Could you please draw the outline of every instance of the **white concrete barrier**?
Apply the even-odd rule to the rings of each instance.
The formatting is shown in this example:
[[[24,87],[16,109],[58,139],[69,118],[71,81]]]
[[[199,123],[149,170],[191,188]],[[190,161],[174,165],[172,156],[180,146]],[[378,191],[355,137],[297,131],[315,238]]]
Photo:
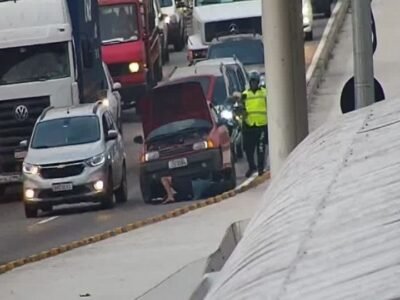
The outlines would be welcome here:
[[[369,299],[400,299],[399,273],[400,269],[400,173],[400,101],[385,101],[341,117],[338,121],[327,123],[312,133],[290,156],[284,168],[274,179],[264,196],[263,204],[249,224],[242,239],[225,265],[213,281],[205,300],[274,299],[340,300]]]

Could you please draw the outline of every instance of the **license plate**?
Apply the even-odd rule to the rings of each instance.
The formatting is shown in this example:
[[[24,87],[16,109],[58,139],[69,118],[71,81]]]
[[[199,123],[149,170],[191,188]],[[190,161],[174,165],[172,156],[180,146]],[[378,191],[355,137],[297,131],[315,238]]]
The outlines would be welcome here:
[[[21,160],[25,158],[27,154],[27,151],[16,151],[14,154],[15,159],[21,159]]]
[[[169,168],[172,169],[180,168],[185,167],[188,165],[188,162],[186,158],[180,158],[182,159],[177,159],[169,161]]]
[[[72,183],[61,183],[59,184],[55,184],[52,186],[52,190],[55,192],[69,191],[73,190],[73,186]]]
[[[0,175],[0,182],[1,184],[12,183],[17,183],[22,182],[22,178],[21,174],[14,174],[12,175]]]

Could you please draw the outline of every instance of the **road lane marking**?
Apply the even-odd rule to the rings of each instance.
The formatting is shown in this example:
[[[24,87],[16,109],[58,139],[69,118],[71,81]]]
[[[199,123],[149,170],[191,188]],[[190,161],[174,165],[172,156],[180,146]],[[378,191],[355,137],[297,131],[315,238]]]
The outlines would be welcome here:
[[[49,218],[48,218],[41,221],[37,223],[39,225],[47,223],[52,221],[58,218],[60,216],[54,216]]]

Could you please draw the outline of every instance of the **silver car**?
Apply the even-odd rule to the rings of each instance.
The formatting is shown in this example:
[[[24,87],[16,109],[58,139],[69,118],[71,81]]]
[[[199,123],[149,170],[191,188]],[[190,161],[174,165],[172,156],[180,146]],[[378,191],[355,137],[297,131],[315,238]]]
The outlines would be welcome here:
[[[122,137],[107,106],[99,102],[95,104],[88,104],[65,108],[49,108],[44,111],[36,122],[30,142],[26,141],[21,142],[21,146],[27,148],[27,153],[23,165],[23,187],[25,214],[27,218],[37,217],[39,209],[45,211],[51,211],[54,205],[87,202],[100,202],[104,208],[112,208],[116,202],[127,202],[127,196],[126,157]]]

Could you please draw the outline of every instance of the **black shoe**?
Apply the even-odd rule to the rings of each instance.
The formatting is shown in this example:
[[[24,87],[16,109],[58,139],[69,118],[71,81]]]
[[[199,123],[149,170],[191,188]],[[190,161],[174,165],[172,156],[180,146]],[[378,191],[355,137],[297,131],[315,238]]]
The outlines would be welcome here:
[[[246,175],[245,173],[246,178],[250,178],[255,171],[254,169],[249,169],[246,173]]]
[[[258,172],[258,176],[262,176],[265,172],[264,170],[259,170]]]

